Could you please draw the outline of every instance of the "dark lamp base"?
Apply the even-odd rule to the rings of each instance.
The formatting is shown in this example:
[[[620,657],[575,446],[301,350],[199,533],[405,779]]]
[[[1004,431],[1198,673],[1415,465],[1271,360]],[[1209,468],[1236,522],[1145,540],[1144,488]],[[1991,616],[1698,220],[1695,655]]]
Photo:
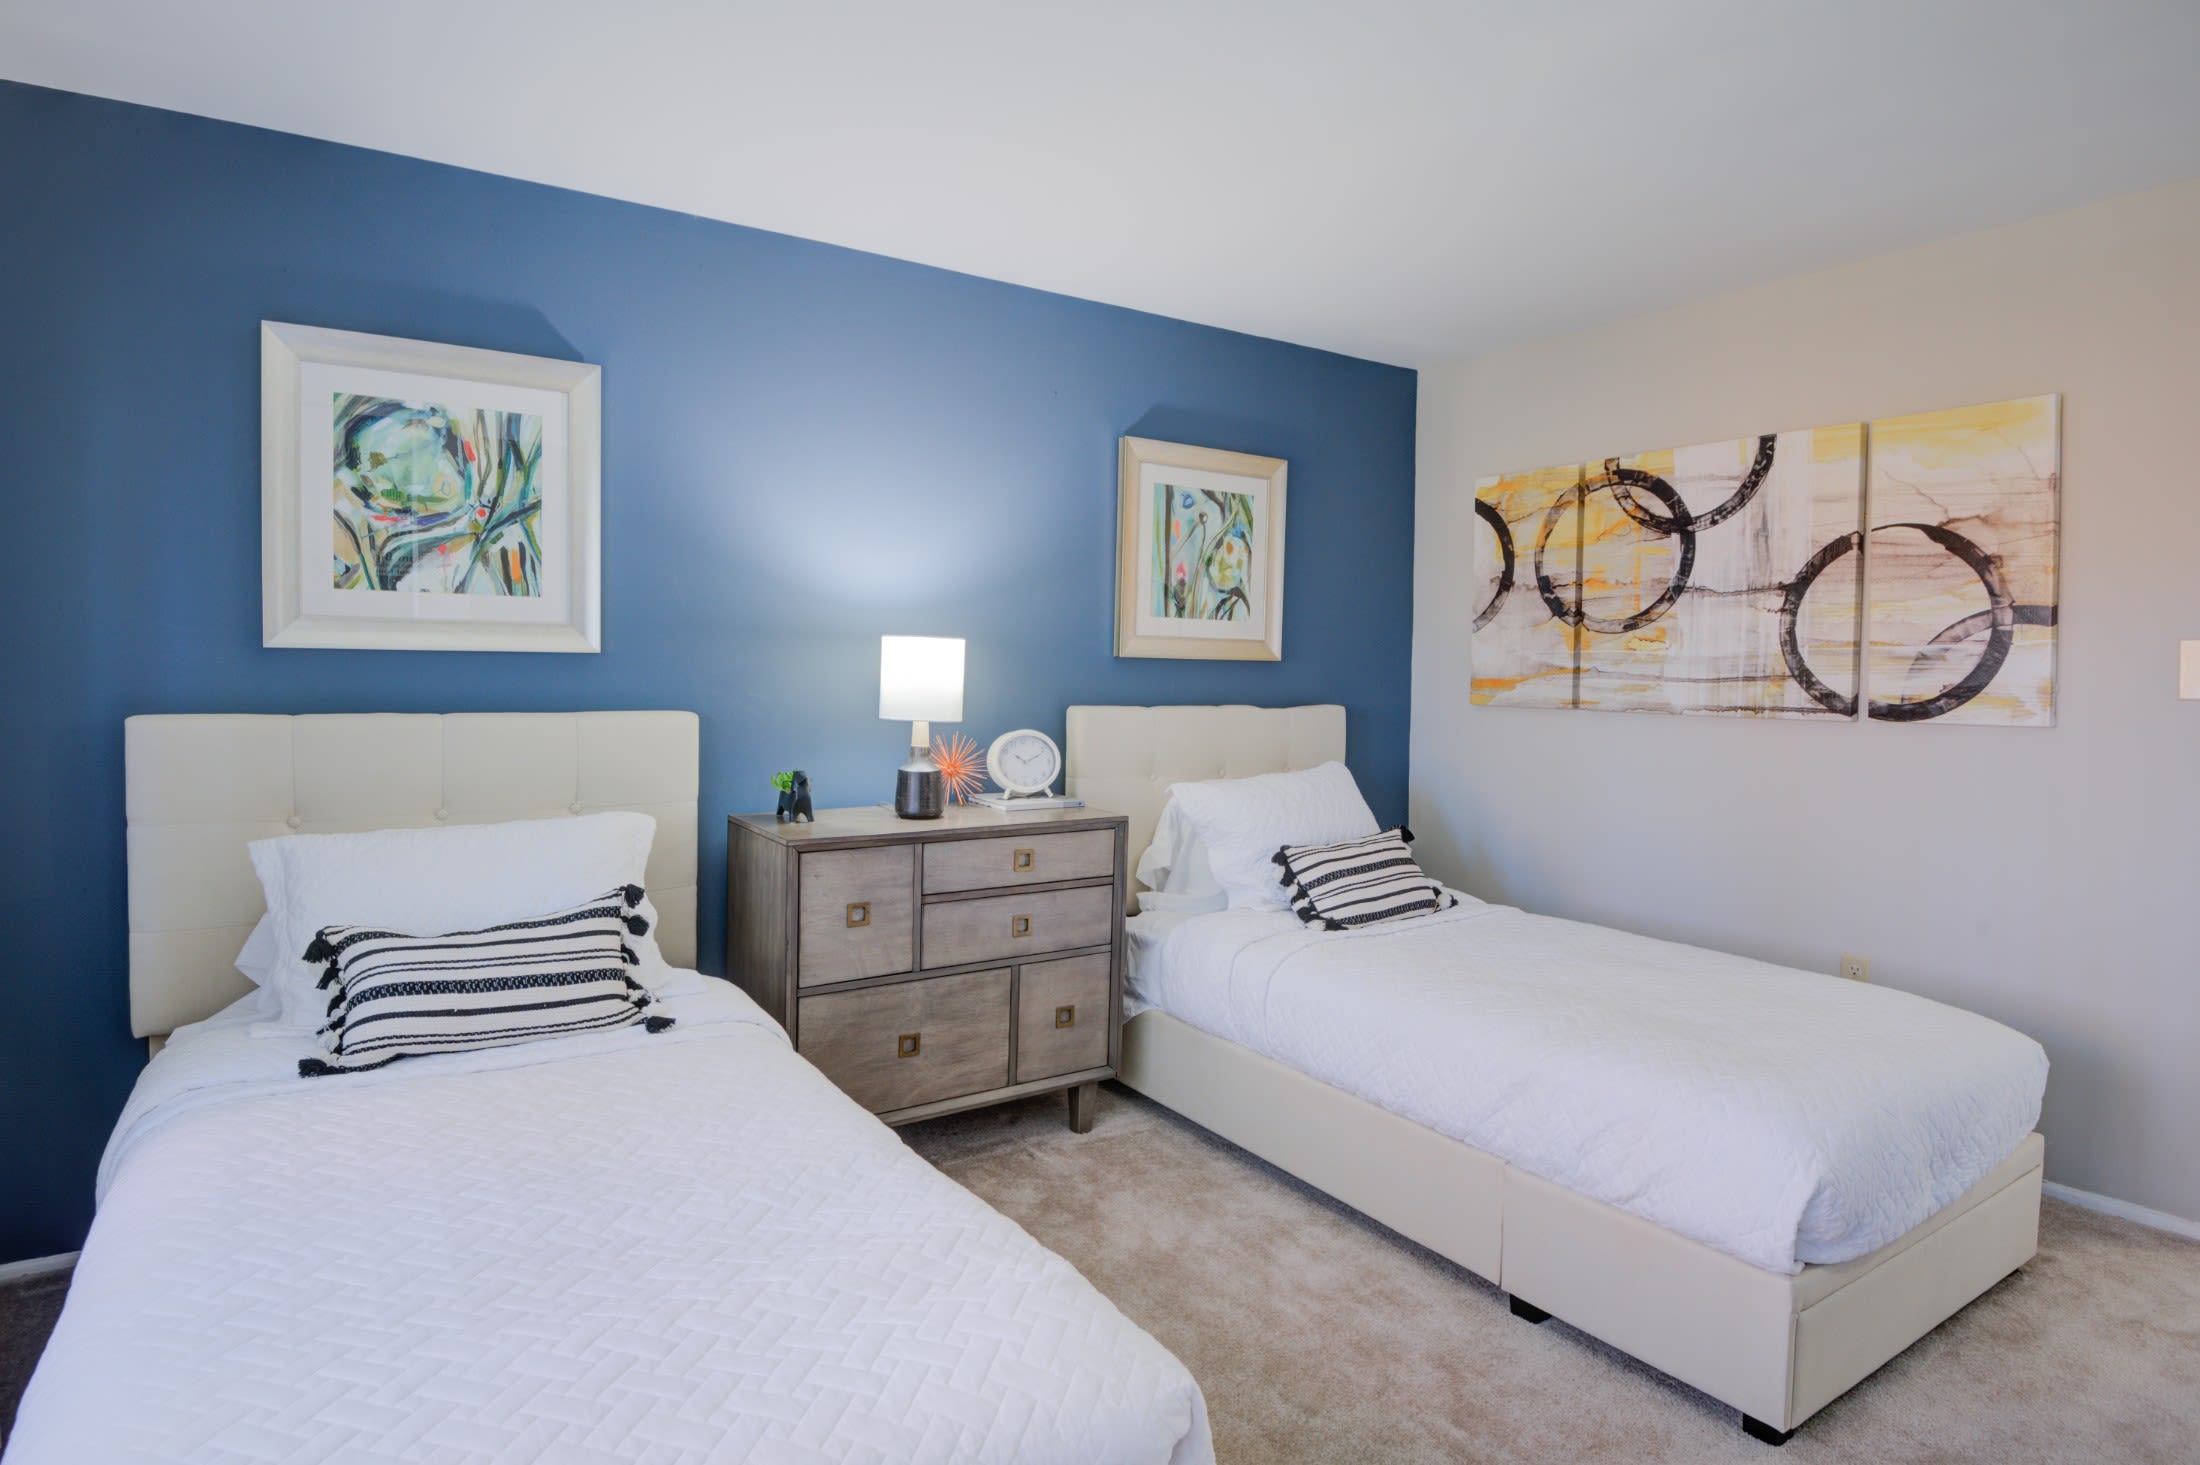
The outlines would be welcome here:
[[[922,765],[906,765],[897,772],[894,810],[899,817],[906,819],[936,819],[942,816],[944,805],[944,780],[939,770],[926,759]]]

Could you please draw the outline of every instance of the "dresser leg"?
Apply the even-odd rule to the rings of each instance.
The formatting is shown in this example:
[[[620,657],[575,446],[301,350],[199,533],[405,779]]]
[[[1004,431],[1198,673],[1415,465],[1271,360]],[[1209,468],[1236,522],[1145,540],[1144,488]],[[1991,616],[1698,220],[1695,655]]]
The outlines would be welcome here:
[[[1089,1133],[1092,1129],[1096,1118],[1098,1103],[1098,1081],[1092,1081],[1076,1085],[1068,1090],[1069,1127],[1072,1132],[1080,1134]]]

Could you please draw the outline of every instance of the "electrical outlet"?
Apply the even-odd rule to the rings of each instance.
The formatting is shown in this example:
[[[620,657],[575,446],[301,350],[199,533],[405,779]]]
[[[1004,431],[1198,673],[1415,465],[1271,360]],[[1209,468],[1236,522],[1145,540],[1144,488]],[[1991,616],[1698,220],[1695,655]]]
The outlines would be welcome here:
[[[1840,960],[1838,975],[1843,978],[1866,983],[1870,981],[1870,958],[1851,954],[1844,954]]]

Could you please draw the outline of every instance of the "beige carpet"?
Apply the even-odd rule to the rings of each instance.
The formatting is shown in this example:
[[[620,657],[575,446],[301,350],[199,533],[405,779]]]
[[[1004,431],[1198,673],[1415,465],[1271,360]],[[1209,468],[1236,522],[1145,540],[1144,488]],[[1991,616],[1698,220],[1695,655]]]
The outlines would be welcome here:
[[[1499,1291],[1137,1096],[1109,1086],[1093,1133],[1069,1134],[1060,1096],[928,1122],[903,1131],[911,1145],[1066,1258],[1188,1365],[1205,1390],[1222,1465],[1291,1461],[1753,1462],[1757,1465],[1811,1465],[1815,1462],[2092,1461],[2200,1462],[2200,1245],[2049,1200],[2036,1260],[1801,1427],[1777,1452],[1742,1436],[1736,1413],[1554,1321],[1538,1328],[1512,1318]]]
[[[66,1269],[14,1278],[0,1285],[0,1443],[11,1431],[18,1402],[60,1312],[71,1275]]]

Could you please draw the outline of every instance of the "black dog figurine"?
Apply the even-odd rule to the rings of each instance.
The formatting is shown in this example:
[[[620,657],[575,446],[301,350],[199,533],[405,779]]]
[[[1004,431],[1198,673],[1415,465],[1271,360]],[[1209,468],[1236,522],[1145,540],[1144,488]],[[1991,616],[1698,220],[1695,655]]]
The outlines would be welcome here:
[[[792,774],[791,787],[779,793],[776,817],[779,822],[814,822],[811,788],[806,772],[796,769]]]

